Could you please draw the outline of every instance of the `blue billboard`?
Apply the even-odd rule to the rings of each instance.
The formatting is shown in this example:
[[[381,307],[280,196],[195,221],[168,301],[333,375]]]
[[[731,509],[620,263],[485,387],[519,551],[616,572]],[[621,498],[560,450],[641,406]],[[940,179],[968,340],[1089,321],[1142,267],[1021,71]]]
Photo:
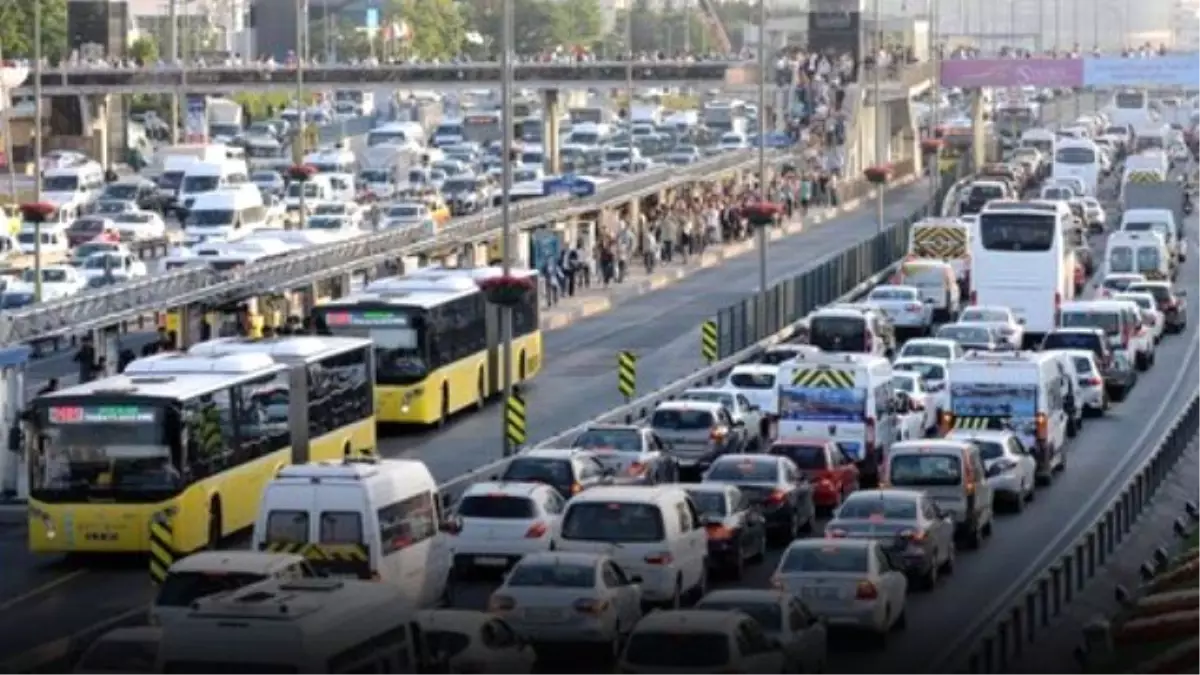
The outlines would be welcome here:
[[[1200,59],[1195,53],[1183,55],[1176,54],[1147,58],[1099,57],[1083,59],[1083,86],[1096,87],[1179,87],[1194,89],[1200,84]]]

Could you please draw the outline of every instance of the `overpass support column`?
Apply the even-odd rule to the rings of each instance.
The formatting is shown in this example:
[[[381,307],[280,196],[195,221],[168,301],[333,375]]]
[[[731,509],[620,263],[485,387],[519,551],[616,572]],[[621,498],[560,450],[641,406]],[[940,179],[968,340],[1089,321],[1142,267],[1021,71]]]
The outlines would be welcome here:
[[[979,90],[974,90],[971,95],[970,110],[971,114],[973,134],[972,153],[973,168],[980,167],[987,162],[989,140],[984,128],[985,122],[984,118],[985,108],[982,95]]]
[[[559,174],[561,166],[560,147],[560,118],[561,114],[560,91],[553,89],[543,91],[544,138],[545,164],[545,171],[549,174]]]
[[[0,349],[0,423],[5,433],[6,442],[0,450],[0,496],[11,497],[21,501],[28,500],[28,475],[26,469],[26,453],[29,446],[30,430],[20,418],[25,401],[25,372],[32,350],[23,345],[13,347]],[[20,427],[23,433],[19,438],[9,431]]]

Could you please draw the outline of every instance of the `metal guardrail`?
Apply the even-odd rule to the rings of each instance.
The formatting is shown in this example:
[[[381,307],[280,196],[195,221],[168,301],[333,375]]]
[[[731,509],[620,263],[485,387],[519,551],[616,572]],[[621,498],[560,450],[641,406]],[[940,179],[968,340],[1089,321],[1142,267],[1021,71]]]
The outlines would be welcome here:
[[[1000,599],[987,610],[962,642],[945,651],[946,656],[938,660],[929,673],[1005,673],[1022,656],[1025,646],[1033,643],[1040,631],[1053,625],[1054,621],[1097,574],[1135,526],[1138,518],[1149,504],[1184,452],[1200,436],[1200,396],[1193,395],[1189,403],[1157,442],[1153,451],[1141,461],[1136,470],[1082,534],[1049,566],[1035,572],[1021,591]]]
[[[892,250],[898,231],[906,231],[911,224],[926,215],[928,207],[923,207],[899,223],[892,225],[883,232],[854,246],[826,256],[785,284],[812,274],[826,274],[825,270],[838,268],[839,274],[828,277],[829,281],[807,295],[804,305],[799,305],[797,309],[805,308],[804,314],[821,305],[857,299],[893,273],[901,255],[886,259],[885,253]],[[765,349],[790,339],[795,333],[796,323],[781,325],[779,330],[717,362],[623,406],[618,407],[587,422],[559,432],[537,443],[536,447],[562,447],[567,445],[590,425],[598,423],[629,423],[646,418],[658,403],[673,399],[684,390],[695,387],[710,386],[723,380],[734,366],[756,358]],[[506,458],[489,463],[442,483],[439,489],[444,498],[453,503],[470,484],[502,471],[510,460]]]
[[[179,270],[0,315],[0,344],[9,344],[87,331],[118,324],[147,311],[158,311],[195,302],[228,300],[229,293],[243,290],[276,288],[323,271],[328,278],[364,267],[364,260],[390,254],[394,257],[414,255],[470,241],[482,235],[499,233],[502,217],[497,210],[460,220],[433,238],[418,230],[393,230],[364,235],[347,241],[294,253],[278,260],[254,264],[225,274],[204,268]],[[560,195],[512,205],[512,218],[518,228],[528,229],[552,221],[597,210],[691,182],[711,181],[732,170],[754,168],[754,150],[718,156],[686,167],[639,173],[613,182],[590,197],[576,199]],[[773,164],[784,156],[776,152],[768,158]]]

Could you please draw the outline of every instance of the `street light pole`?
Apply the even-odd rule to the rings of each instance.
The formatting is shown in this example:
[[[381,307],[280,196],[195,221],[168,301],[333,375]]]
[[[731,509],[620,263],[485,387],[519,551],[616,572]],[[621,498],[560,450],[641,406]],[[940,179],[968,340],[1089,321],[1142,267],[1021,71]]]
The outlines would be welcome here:
[[[304,68],[308,42],[306,37],[308,16],[308,0],[296,0],[296,69],[297,131],[293,141],[293,162],[298,168],[303,162],[307,133],[305,118],[306,107],[304,101]],[[304,230],[306,225],[306,192],[307,182],[301,181],[299,188],[299,199],[298,226],[300,230]]]
[[[169,0],[169,24],[170,59],[172,67],[179,67],[182,71],[183,67],[180,57],[178,0]],[[179,138],[181,107],[181,90],[177,87],[172,93],[171,101],[170,138],[173,145],[178,144]]]
[[[43,130],[42,63],[42,0],[34,0],[34,148],[35,160],[34,203],[41,203],[43,188],[43,173],[41,165],[41,159],[43,155]],[[43,293],[42,266],[42,218],[38,218],[34,224],[34,300],[41,303]]]
[[[760,199],[764,202],[768,202],[766,160],[766,90],[768,63],[767,58],[767,20],[766,0],[759,0],[758,58],[759,62],[758,105],[758,180]],[[759,293],[763,316],[760,329],[766,326],[766,297],[768,282],[768,263],[767,248],[768,238],[767,227],[759,225],[756,233],[759,262]]]
[[[634,102],[633,73],[633,63],[634,55],[632,38],[633,34],[632,12],[627,8],[626,13],[625,31],[626,53],[625,91],[626,99],[626,123],[628,162],[628,171],[631,176],[634,172],[634,161],[635,145],[632,130],[632,109]],[[632,223],[631,227],[636,227],[636,223]]]
[[[513,256],[511,217],[511,194],[513,179],[513,160],[512,156],[514,142],[513,95],[513,27],[514,21],[513,0],[503,0],[501,47],[501,59],[502,77],[501,81],[502,158],[502,180],[501,211],[502,221],[501,262],[503,277],[511,276]],[[513,318],[512,307],[500,306],[502,357],[503,410],[507,412],[513,393]],[[506,412],[501,412],[501,435],[504,445],[504,454],[509,457],[519,450],[510,443],[507,431]]]
[[[874,105],[876,112],[875,161],[877,166],[882,166],[884,162],[884,144],[880,142],[883,135],[878,132],[879,118],[879,111],[884,109],[881,91],[881,77],[882,65],[880,61],[884,39],[884,34],[880,0],[874,0],[875,34],[875,66],[873,70],[873,88]],[[882,232],[885,228],[884,215],[884,203],[885,183],[879,183],[876,188],[876,211],[878,232]]]
[[[941,111],[940,79],[941,73],[941,59],[938,42],[939,36],[940,0],[932,0],[930,7],[929,51],[933,67],[934,97],[931,118],[935,139],[937,130],[940,125]],[[932,208],[937,209],[935,201],[940,181],[940,160],[941,150],[940,143],[934,143],[933,163],[929,173],[931,179],[929,184],[930,204]],[[942,215],[935,210],[934,215]]]
[[[13,210],[19,208],[15,164],[13,160],[13,144],[11,119],[12,109],[11,100],[7,95],[6,91],[0,84],[0,105],[3,105],[4,120],[3,133],[5,137],[5,151],[7,159],[8,168],[9,188]]]

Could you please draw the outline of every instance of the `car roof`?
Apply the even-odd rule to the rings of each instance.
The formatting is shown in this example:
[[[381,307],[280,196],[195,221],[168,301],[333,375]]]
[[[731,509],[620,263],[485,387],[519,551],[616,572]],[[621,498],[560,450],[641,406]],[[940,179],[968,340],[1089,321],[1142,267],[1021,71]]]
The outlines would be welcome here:
[[[700,601],[701,605],[704,601],[725,602],[735,602],[781,603],[788,599],[791,594],[789,591],[766,588],[727,588],[709,591]]]
[[[660,402],[655,410],[701,410],[711,412],[716,411],[724,407],[721,403],[713,401],[691,400],[670,400]]]
[[[639,632],[658,631],[677,633],[690,629],[705,632],[725,632],[734,628],[748,617],[743,614],[721,610],[685,609],[687,610],[670,610],[653,612],[640,619],[634,629],[635,633]]]
[[[1014,432],[1007,430],[981,430],[959,429],[953,429],[946,437],[950,438],[968,440],[985,440],[1002,441],[1015,436]]]
[[[555,565],[566,564],[581,566],[593,566],[603,559],[609,558],[606,554],[589,552],[547,551],[540,551],[523,555],[517,564],[528,564],[535,563]]]
[[[550,487],[541,483],[516,481],[487,481],[472,484],[464,491],[463,498],[471,496],[490,496],[501,495],[511,497],[532,497],[534,493],[551,489]]]

